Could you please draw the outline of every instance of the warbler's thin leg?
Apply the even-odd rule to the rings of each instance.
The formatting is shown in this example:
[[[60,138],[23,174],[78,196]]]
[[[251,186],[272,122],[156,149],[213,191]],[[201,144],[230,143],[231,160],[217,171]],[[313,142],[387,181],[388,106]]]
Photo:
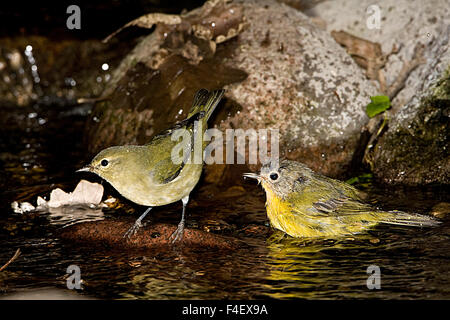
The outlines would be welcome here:
[[[185,218],[185,212],[186,206],[189,200],[189,195],[182,199],[183,207],[182,212],[182,216],[181,220],[178,225],[177,229],[173,232],[169,239],[172,239],[172,243],[176,242],[177,241],[181,241],[183,237],[184,232]]]
[[[131,238],[138,230],[142,225],[142,221],[148,213],[152,208],[153,207],[149,207],[135,222],[133,226],[125,233],[123,237],[125,238],[126,237]]]

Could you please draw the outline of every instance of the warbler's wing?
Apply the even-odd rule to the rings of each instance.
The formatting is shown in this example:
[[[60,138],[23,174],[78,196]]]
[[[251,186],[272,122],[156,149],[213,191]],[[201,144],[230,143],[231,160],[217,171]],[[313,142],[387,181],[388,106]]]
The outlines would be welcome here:
[[[194,140],[197,135],[195,131],[196,128],[195,123],[203,118],[203,123],[205,124],[224,94],[224,90],[218,90],[210,92],[205,89],[201,89],[196,93],[188,118],[175,124],[170,128],[165,130],[154,137],[147,145],[151,150],[152,158],[149,162],[151,168],[150,173],[155,183],[163,184],[168,183],[176,178],[182,170],[193,152]],[[190,136],[190,139],[186,139],[182,141],[185,158],[179,163],[172,161],[172,149],[181,142],[178,140],[172,141],[172,136],[178,129],[185,129]],[[207,129],[204,124],[202,130]]]
[[[362,202],[359,192],[356,188],[337,180],[332,179],[316,174],[305,182],[295,183],[293,191],[289,196],[288,200],[294,212],[315,217],[322,217],[359,214],[370,210],[370,206]]]
[[[292,203],[292,214],[300,215],[326,223],[342,223],[351,225],[354,224],[362,224],[381,223],[412,226],[437,226],[440,222],[433,218],[428,216],[412,213],[407,213],[399,211],[385,211],[379,210],[364,202],[351,196],[347,196],[340,190],[333,190],[337,192],[331,192],[334,196],[326,196],[322,195],[320,199],[314,201],[309,205],[300,201],[296,201]],[[311,200],[314,194],[310,190],[309,197]],[[305,197],[308,198],[308,192]],[[315,194],[317,198],[317,192]]]
[[[154,182],[164,184],[174,180],[180,173],[191,156],[194,145],[194,138],[199,135],[195,132],[196,128],[195,123],[203,119],[203,131],[206,130],[206,122],[214,110],[224,94],[224,90],[218,90],[210,92],[205,89],[201,89],[196,93],[188,118],[175,124],[170,128],[155,136],[147,146],[151,149],[151,153],[153,157],[150,164],[152,177]],[[172,160],[172,150],[181,142],[178,140],[172,141],[172,135],[179,129],[185,129],[191,138],[183,140],[184,145],[181,146],[185,157],[182,159],[181,163],[177,163]]]
[[[181,172],[188,160],[191,154],[193,143],[193,129],[193,122],[184,122],[183,125],[178,125],[158,135],[147,145],[149,149],[149,154],[151,154],[151,159],[149,159],[150,164],[149,166],[152,179],[156,184],[165,184],[174,180]],[[190,136],[189,139],[185,139],[180,142],[180,140],[172,140],[172,133],[177,129],[182,129],[180,128],[186,129]],[[181,162],[175,161],[172,157],[172,150],[182,143],[180,151],[182,150],[184,157]]]

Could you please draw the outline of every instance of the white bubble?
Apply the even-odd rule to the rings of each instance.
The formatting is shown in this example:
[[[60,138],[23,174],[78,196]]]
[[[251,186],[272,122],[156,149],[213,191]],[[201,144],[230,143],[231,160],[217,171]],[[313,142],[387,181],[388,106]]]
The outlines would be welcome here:
[[[102,70],[107,71],[109,69],[109,65],[106,63],[105,62],[102,66]]]
[[[31,52],[33,49],[31,45],[27,45],[26,47],[26,51],[29,52]]]

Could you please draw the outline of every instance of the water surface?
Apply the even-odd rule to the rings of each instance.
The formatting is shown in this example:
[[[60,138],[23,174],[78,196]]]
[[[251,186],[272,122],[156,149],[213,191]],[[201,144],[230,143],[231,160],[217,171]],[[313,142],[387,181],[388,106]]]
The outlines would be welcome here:
[[[246,243],[245,247],[232,251],[205,249],[185,251],[174,248],[161,253],[129,251],[68,243],[55,236],[62,225],[51,214],[15,214],[9,205],[14,200],[34,202],[37,195],[47,195],[55,186],[72,191],[80,177],[74,173],[87,159],[83,149],[82,136],[86,109],[78,108],[63,112],[55,106],[36,106],[28,108],[1,109],[0,122],[0,189],[0,266],[7,262],[19,247],[22,252],[21,256],[0,273],[0,297],[40,288],[55,288],[66,291],[66,267],[74,264],[80,266],[84,289],[76,293],[83,297],[115,299],[233,299],[275,298],[334,299],[363,298],[386,299],[448,299],[450,295],[450,225],[447,220],[438,228],[422,229],[394,226],[380,226],[367,233],[338,240],[323,239],[313,240],[292,239],[279,232],[270,232],[264,208],[264,194],[254,182],[246,182],[240,187],[220,192],[202,183],[196,190],[188,207],[188,227],[194,227],[241,239]],[[427,213],[434,204],[449,200],[448,190],[441,188],[410,188],[373,186],[367,191],[385,208]],[[180,217],[181,204],[152,209],[152,221],[176,224]],[[381,267],[381,290],[369,290],[365,284],[369,275],[365,272],[370,264]],[[114,210],[108,209],[103,212],[103,219],[119,219],[131,211],[124,209]],[[136,207],[135,217],[139,214],[143,207]],[[106,185],[106,192],[118,195]]]

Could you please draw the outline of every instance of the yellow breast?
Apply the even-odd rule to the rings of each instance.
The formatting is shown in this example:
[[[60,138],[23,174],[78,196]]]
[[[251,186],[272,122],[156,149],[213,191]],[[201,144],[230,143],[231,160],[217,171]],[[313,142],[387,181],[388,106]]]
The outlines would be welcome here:
[[[293,237],[333,237],[351,233],[361,231],[361,225],[346,225],[342,223],[334,217],[324,217],[323,219],[319,219],[316,217],[311,217],[305,210],[293,210],[290,203],[277,196],[273,191],[263,185],[267,195],[266,208],[268,217],[272,226],[277,229],[282,231]]]

